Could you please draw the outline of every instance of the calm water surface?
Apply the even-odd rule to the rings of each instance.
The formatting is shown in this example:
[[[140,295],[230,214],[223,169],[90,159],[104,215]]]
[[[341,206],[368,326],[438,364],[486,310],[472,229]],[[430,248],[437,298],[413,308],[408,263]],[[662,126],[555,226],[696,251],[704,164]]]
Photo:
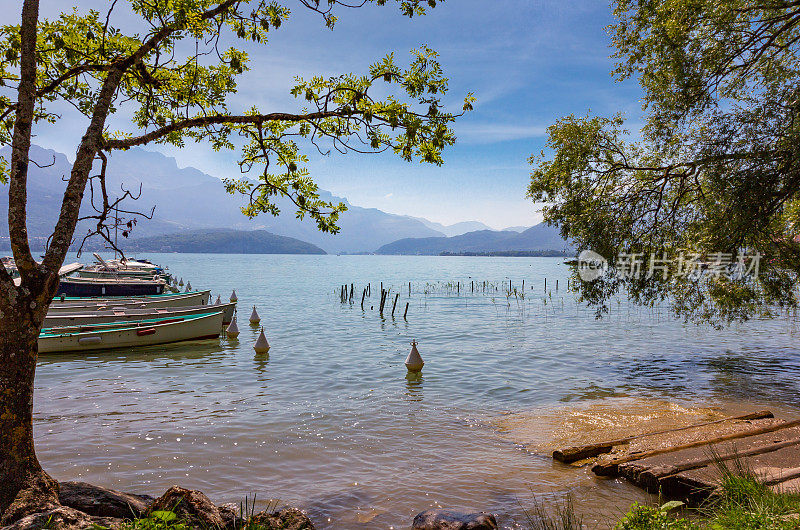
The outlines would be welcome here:
[[[239,502],[255,492],[262,506],[270,498],[304,507],[321,528],[408,528],[415,514],[429,507],[496,511],[508,528],[533,495],[545,501],[571,495],[588,518],[602,526],[643,495],[623,482],[595,480],[587,470],[556,464],[544,454],[528,450],[497,426],[506,413],[529,411],[548,419],[531,425],[532,438],[546,443],[552,422],[578,407],[600,403],[657,403],[667,407],[716,404],[724,410],[768,406],[791,412],[799,409],[800,338],[792,318],[755,322],[721,331],[674,322],[663,309],[644,310],[613,303],[610,316],[598,321],[565,290],[569,269],[557,258],[472,258],[436,257],[193,255],[148,255],[197,288],[209,289],[227,298],[234,287],[239,297],[241,337],[106,353],[42,356],[37,372],[35,418],[38,453],[43,465],[60,480],[83,480],[129,491],[158,495],[174,483],[202,490],[217,502]],[[500,289],[490,294],[469,294],[470,281],[506,284],[510,279],[518,290],[525,279],[525,300],[507,299]],[[258,332],[246,323],[252,306],[257,305],[271,348],[269,356],[255,356],[252,347]],[[395,318],[378,316],[380,282],[401,294]],[[415,338],[426,363],[421,378],[408,378],[403,362]],[[355,304],[340,304],[337,288],[355,282]],[[372,282],[372,295],[360,309],[361,288]],[[460,293],[444,284],[461,281]],[[401,317],[406,301],[410,304],[407,321]]]

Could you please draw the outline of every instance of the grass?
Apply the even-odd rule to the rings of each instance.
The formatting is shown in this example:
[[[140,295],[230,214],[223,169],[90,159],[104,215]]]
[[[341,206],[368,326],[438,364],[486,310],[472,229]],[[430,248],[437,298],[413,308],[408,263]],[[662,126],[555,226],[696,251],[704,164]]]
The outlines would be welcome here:
[[[728,462],[717,462],[723,476],[719,491],[698,508],[689,508],[679,501],[672,501],[656,505],[634,504],[619,522],[608,525],[615,530],[800,530],[800,494],[775,492],[758,480],[755,474],[743,466],[739,458]],[[566,503],[556,507],[549,514],[541,503],[534,501],[533,509],[523,509],[525,520],[516,522],[528,530],[575,530],[584,528],[581,519],[575,512],[572,500],[568,499]]]
[[[534,496],[532,500],[531,507],[527,508],[518,501],[523,515],[523,520],[516,523],[529,530],[581,530],[583,527],[583,521],[575,511],[571,495],[562,503],[556,503],[550,513],[544,504]]]

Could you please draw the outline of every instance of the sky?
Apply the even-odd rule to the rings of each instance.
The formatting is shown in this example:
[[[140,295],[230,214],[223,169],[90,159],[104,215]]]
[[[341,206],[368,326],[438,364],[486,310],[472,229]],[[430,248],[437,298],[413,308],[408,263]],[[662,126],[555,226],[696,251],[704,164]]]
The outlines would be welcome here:
[[[423,17],[408,19],[400,15],[396,4],[341,10],[334,31],[325,28],[320,17],[301,6],[298,0],[283,1],[293,9],[289,21],[271,35],[268,44],[247,46],[252,69],[241,78],[238,92],[229,105],[233,112],[255,106],[264,112],[301,110],[303,103],[288,94],[296,76],[329,75],[366,71],[368,66],[392,51],[399,65],[409,61],[409,51],[425,44],[436,50],[450,83],[445,101],[458,111],[468,91],[477,97],[476,109],[454,124],[458,144],[444,152],[445,164],[440,167],[404,161],[393,155],[332,154],[326,157],[309,150],[311,175],[319,185],[355,205],[426,218],[446,225],[474,219],[498,229],[510,226],[529,226],[541,221],[540,207],[524,197],[531,169],[528,158],[544,149],[546,128],[564,115],[611,114],[620,112],[635,123],[641,114],[641,91],[634,81],[616,82],[611,75],[615,59],[606,26],[613,22],[610,6],[603,2],[580,0],[445,0]],[[147,147],[175,157],[180,166],[192,166],[219,178],[240,176],[235,152],[215,152],[205,145],[192,145],[182,149],[160,146]],[[72,155],[87,122],[66,109],[56,128],[36,130],[36,143]],[[61,0],[41,0],[40,16],[53,18],[66,4]],[[112,13],[111,24],[126,29],[136,22],[120,7]],[[79,11],[109,8],[109,0],[74,0]],[[5,13],[19,12],[19,0],[0,0]]]

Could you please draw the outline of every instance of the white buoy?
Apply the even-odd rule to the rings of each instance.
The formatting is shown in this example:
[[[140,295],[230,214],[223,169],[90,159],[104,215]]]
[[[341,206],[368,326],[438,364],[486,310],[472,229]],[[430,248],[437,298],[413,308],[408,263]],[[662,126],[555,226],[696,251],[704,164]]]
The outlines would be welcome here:
[[[253,308],[249,321],[252,324],[257,324],[261,321],[260,317],[257,312],[256,307],[257,306],[253,306]]]
[[[265,336],[263,327],[262,326],[260,334],[254,346],[254,349],[257,354],[265,354],[269,352],[270,346]]]
[[[222,304],[221,299],[221,295],[218,295],[217,299],[216,300],[215,305],[219,305]]]
[[[189,281],[187,284],[187,292],[192,290],[191,284]]]
[[[232,338],[236,338],[239,334],[239,330],[236,321],[236,316],[234,316],[228,327],[226,329],[226,333],[227,337]]]
[[[405,361],[405,364],[409,372],[420,372],[424,366],[424,362],[419,353],[417,349],[417,344],[415,340],[411,343],[412,345],[412,349]]]
[[[183,280],[181,277],[178,283],[178,286],[182,287],[184,284]]]
[[[238,300],[237,296],[236,295],[235,289],[234,288],[230,297],[230,302],[237,302]]]

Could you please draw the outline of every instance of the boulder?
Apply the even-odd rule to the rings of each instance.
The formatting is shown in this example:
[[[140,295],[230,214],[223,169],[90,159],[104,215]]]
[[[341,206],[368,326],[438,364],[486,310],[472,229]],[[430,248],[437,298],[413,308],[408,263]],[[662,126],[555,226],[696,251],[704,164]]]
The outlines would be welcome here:
[[[146,511],[149,504],[155,499],[149,496],[126,493],[82,482],[61,482],[59,486],[59,502],[63,505],[83,512],[92,516],[130,519],[139,517]]]
[[[496,530],[498,527],[494,515],[485,513],[474,513],[468,514],[456,512],[448,510],[427,510],[417,515],[414,519],[412,528],[415,530]]]
[[[81,530],[95,527],[95,521],[88,515],[82,512],[72,508],[64,506],[60,506],[47,511],[28,515],[16,521],[10,525],[2,527],[0,530],[40,530],[44,528],[56,530]]]
[[[301,511],[295,508],[286,507],[272,513],[265,511],[259,513],[253,516],[248,522],[270,528],[286,530],[314,530],[314,526],[310,519]]]
[[[179,486],[172,486],[160,497],[154,501],[147,510],[146,515],[156,511],[171,511],[190,525],[205,528],[226,528],[226,522],[219,508],[215,505],[200,491],[183,488]]]

